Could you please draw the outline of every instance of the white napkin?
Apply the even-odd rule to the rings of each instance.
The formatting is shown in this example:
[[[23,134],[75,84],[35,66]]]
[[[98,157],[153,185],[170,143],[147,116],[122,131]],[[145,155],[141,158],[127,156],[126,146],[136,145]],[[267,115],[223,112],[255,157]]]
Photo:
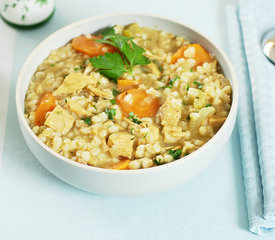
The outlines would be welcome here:
[[[231,58],[236,71],[239,84],[239,93],[240,97],[238,119],[242,157],[244,181],[250,230],[260,235],[275,233],[275,66],[268,61],[263,54],[261,48],[261,41],[264,33],[270,29],[275,28],[275,0],[242,0],[238,6],[228,6],[227,11],[227,20],[228,38]]]

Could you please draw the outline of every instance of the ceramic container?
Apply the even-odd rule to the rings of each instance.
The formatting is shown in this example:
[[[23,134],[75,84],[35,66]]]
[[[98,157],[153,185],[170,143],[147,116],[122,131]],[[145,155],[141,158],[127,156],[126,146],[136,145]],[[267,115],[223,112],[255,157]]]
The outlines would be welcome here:
[[[48,19],[52,14],[54,10],[54,0],[0,0],[0,12],[2,17],[8,22],[16,25],[23,26],[29,26],[38,24]]]
[[[98,194],[124,196],[130,196],[155,193],[166,190],[184,183],[197,175],[201,172],[214,160],[216,156],[223,148],[230,136],[236,120],[238,96],[238,84],[231,64],[228,58],[223,51],[205,36],[185,24],[162,17],[144,14],[121,13],[94,17],[77,22],[64,27],[51,35],[40,44],[31,54],[26,61],[19,75],[16,90],[16,103],[19,123],[26,142],[30,149],[40,162],[51,172],[59,178],[68,183],[81,189]],[[126,25],[125,24],[136,22],[141,25],[168,31],[177,35],[184,36],[192,42],[200,43],[209,51],[214,54],[218,60],[224,74],[230,81],[233,89],[232,102],[232,106],[226,121],[214,137],[199,149],[185,157],[167,164],[146,169],[130,170],[115,170],[98,168],[81,164],[68,159],[58,154],[41,142],[28,125],[24,117],[24,98],[32,75],[35,71],[37,67],[49,54],[52,49],[56,49],[65,44],[71,39],[79,35],[84,34],[92,33],[102,28],[116,24]]]

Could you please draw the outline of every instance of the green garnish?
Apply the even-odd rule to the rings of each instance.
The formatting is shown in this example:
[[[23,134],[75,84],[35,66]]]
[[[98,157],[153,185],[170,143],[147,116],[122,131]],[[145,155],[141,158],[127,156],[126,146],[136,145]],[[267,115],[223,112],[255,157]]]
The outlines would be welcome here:
[[[139,124],[142,123],[139,119],[138,121],[138,119],[134,114],[133,112],[130,112],[128,118],[129,119],[130,119],[135,123]]]
[[[211,104],[207,104],[207,105],[204,106],[206,107],[211,107],[212,105]]]
[[[75,71],[77,71],[83,68],[82,67],[81,64],[79,67],[75,67],[74,70]]]
[[[97,109],[98,108],[94,105],[91,105],[95,108],[96,111]]]
[[[193,84],[197,85],[197,86],[200,90],[203,86],[203,84],[199,82],[195,81],[194,80]]]
[[[176,77],[172,79],[169,81],[167,86],[163,86],[156,89],[161,89],[170,88],[170,90],[173,86],[173,85],[178,78],[179,80],[179,78],[177,75]]]
[[[190,154],[187,152],[183,155],[186,156]]]
[[[190,72],[193,72],[193,69],[191,67]]]
[[[143,138],[147,138],[145,137],[149,134],[147,133],[143,136]]]
[[[65,99],[65,103],[67,103],[67,99]]]
[[[112,91],[112,92],[115,98],[119,93],[121,92],[117,91],[114,87]]]
[[[161,159],[159,158],[158,160],[157,158],[153,160],[156,164],[157,165],[161,165],[162,163],[161,164]]]
[[[114,25],[113,27],[109,27],[105,28],[103,32],[100,34],[104,36],[110,35],[114,35],[115,33],[114,27],[115,27]]]
[[[167,75],[162,75],[161,79],[158,81],[163,81],[163,78]]]
[[[173,158],[175,160],[180,158],[182,151],[181,149],[177,150],[173,150],[171,148],[168,152],[168,154],[170,154]]]
[[[190,87],[189,88],[189,83],[187,83],[186,91],[187,90],[188,91]]]
[[[182,100],[182,104],[186,106],[187,104],[183,101]]]
[[[83,120],[87,125],[91,125],[91,119],[87,117],[88,118],[81,118],[81,120]]]
[[[190,113],[187,117],[187,120],[190,121]]]
[[[163,71],[163,67],[161,66],[159,66],[159,71],[163,72],[161,71]]]
[[[112,105],[116,104],[116,100],[114,99],[110,99],[110,101]]]
[[[105,112],[108,116],[109,117],[107,118],[112,120],[115,115],[116,117],[116,109],[110,109],[106,108],[105,111]]]
[[[51,67],[54,67],[56,65],[54,64],[50,64]]]
[[[134,129],[135,128],[131,128],[130,133],[132,135],[134,135],[133,131]]]
[[[133,67],[136,65],[146,65],[150,63],[150,60],[142,54],[146,51],[133,42],[133,38],[124,36],[119,34],[115,34],[114,27],[105,30],[102,34],[104,38],[96,40],[98,42],[108,44],[113,46],[117,48],[120,52],[110,53],[105,53],[105,55],[101,55],[89,59],[90,63],[96,68],[97,68],[100,73],[115,82],[117,82],[117,80],[123,73],[127,72],[133,76]]]

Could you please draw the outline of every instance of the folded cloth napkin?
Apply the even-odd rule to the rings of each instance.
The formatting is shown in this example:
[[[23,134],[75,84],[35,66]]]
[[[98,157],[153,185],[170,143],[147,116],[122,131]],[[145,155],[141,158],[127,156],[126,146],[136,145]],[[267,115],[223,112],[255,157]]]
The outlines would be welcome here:
[[[275,0],[241,0],[238,5],[231,5],[227,7],[226,11],[228,38],[230,54],[231,59],[235,68],[239,84],[239,93],[240,97],[239,106],[238,120],[242,159],[245,189],[250,231],[262,235],[275,233],[275,66],[264,57],[261,47],[261,41],[265,33],[270,29],[275,28]]]

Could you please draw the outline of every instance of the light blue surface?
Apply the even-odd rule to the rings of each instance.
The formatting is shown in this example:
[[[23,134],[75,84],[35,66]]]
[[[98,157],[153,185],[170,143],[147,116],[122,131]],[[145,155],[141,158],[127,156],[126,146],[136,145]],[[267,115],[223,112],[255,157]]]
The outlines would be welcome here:
[[[127,11],[148,12],[169,16],[193,26],[200,30],[212,39],[225,50],[227,45],[224,24],[225,5],[234,1],[220,1],[216,0],[202,1],[141,1],[137,4],[133,1],[123,1],[115,2],[78,0],[76,5],[76,1],[58,0],[55,14],[52,20],[42,27],[31,30],[18,30],[17,37],[14,68],[10,92],[8,117],[4,150],[0,181],[0,240],[26,239],[30,240],[67,239],[94,239],[99,240],[112,239],[143,240],[152,239],[231,240],[260,239],[248,231],[247,214],[244,193],[238,133],[235,127],[232,137],[213,164],[200,175],[193,180],[175,189],[155,195],[131,198],[123,198],[105,197],[87,193],[72,187],[56,178],[41,166],[26,146],[17,123],[14,94],[17,75],[25,59],[35,46],[48,35],[59,28],[73,21],[98,14]],[[274,238],[264,237],[268,240]]]
[[[234,6],[228,7],[227,11],[228,27],[230,46],[230,53],[232,61],[236,68],[237,75],[239,80],[239,90],[240,100],[238,121],[242,154],[243,168],[245,183],[245,189],[248,212],[250,230],[260,235],[271,234],[275,234],[275,184],[274,180],[275,176],[275,165],[274,158],[275,152],[274,145],[275,133],[272,127],[275,120],[275,115],[273,110],[275,95],[273,89],[275,89],[275,84],[274,80],[275,70],[274,66],[265,57],[262,52],[261,45],[261,40],[264,33],[275,26],[274,22],[275,4],[274,0],[267,0],[263,6],[262,1],[258,0],[249,1],[243,0],[239,7]]]

